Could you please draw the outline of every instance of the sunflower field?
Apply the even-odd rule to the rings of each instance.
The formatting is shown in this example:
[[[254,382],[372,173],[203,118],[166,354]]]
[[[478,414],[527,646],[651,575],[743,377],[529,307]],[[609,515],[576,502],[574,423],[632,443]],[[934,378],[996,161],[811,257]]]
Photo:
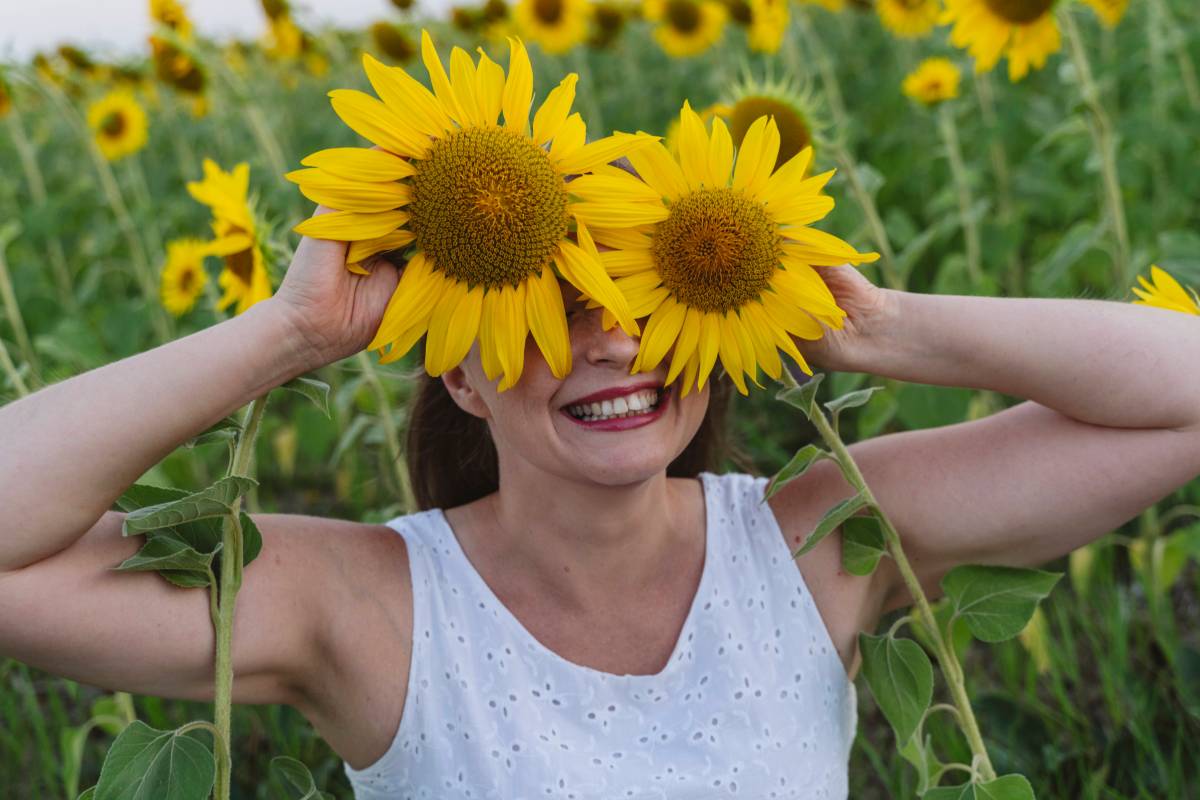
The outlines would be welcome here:
[[[541,253],[624,327],[660,308],[691,349],[668,365],[694,385],[720,362],[737,385],[733,433],[744,469],[776,474],[822,432],[753,381],[754,361],[704,348],[705,331],[728,323],[709,309],[713,287],[661,289],[637,282],[650,242],[613,232],[619,220],[659,221],[688,204],[758,226],[755,206],[713,189],[682,195],[670,188],[676,162],[689,175],[704,153],[760,198],[774,191],[766,176],[792,170],[807,192],[789,207],[790,220],[812,228],[786,252],[807,264],[855,263],[876,285],[913,292],[1018,297],[1093,297],[1200,313],[1200,17],[1195,0],[486,0],[434,14],[414,0],[379,0],[378,21],[361,30],[314,26],[289,0],[262,0],[263,35],[251,41],[213,39],[191,21],[185,2],[148,0],[154,30],[141,53],[88,51],[71,42],[0,70],[0,404],[243,313],[276,290],[301,236],[351,240],[349,269],[422,241],[404,273],[415,299],[386,316],[369,350],[320,370],[255,406],[253,449],[239,455],[256,479],[240,500],[249,512],[289,512],[381,523],[415,507],[402,451],[414,368],[437,374],[458,362],[472,342],[442,328],[428,298],[439,291],[475,315],[521,316],[545,289],[537,275],[485,302],[449,278],[465,242],[432,236],[403,179],[439,181],[448,192],[473,175],[481,152],[519,160],[546,147],[556,168],[521,173],[535,193],[575,175],[577,246],[548,229]],[[1189,798],[1200,784],[1200,482],[1194,481],[1126,525],[1048,568],[1066,575],[1011,640],[984,646],[953,625],[949,635],[996,775],[1023,774],[1040,798]],[[0,659],[0,794],[7,798],[75,799],[96,783],[113,741],[140,722],[163,731],[212,716],[212,705],[107,692]],[[339,757],[290,706],[235,707],[232,712],[231,798],[351,796]],[[922,719],[927,742],[895,746],[895,718],[859,680],[860,723],[850,768],[852,798],[1028,797],[937,788],[974,755],[948,713]],[[841,434],[847,441],[981,418],[1019,401],[992,392],[882,381],[858,373],[831,373],[808,390],[833,397],[871,389],[841,410]],[[434,152],[419,177],[401,155],[445,110],[422,101],[449,79],[469,75],[480,90],[450,115],[491,125]],[[218,428],[170,454],[138,483],[191,492],[221,477],[229,460]],[[488,377],[519,378],[521,338],[481,339]],[[533,329],[555,375],[565,374],[561,341]],[[770,310],[729,336],[758,337],[779,318]],[[607,163],[626,156],[654,190]],[[621,293],[589,271],[601,263],[621,279]],[[306,776],[270,766],[281,755],[307,766]],[[939,645],[917,627],[915,640],[932,654]],[[526,217],[497,215],[494,224],[521,225]],[[310,220],[315,200],[336,210]],[[428,332],[424,366],[413,344]],[[503,263],[527,273],[516,251]],[[453,221],[459,205],[437,211]]]

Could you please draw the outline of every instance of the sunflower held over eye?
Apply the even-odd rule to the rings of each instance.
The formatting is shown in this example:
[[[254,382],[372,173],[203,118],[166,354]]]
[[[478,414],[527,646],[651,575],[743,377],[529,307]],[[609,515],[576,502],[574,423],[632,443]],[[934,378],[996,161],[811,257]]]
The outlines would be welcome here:
[[[949,39],[955,47],[966,49],[975,60],[975,72],[991,71],[1003,54],[1008,60],[1008,74],[1011,81],[1018,81],[1026,75],[1031,67],[1042,68],[1048,56],[1061,48],[1061,36],[1052,12],[1057,0],[945,0],[946,8],[940,20],[941,24],[953,24]]]
[[[1200,316],[1200,294],[1189,287],[1190,297],[1181,285],[1167,272],[1156,265],[1151,265],[1152,282],[1148,282],[1144,277],[1139,275],[1138,280],[1146,291],[1133,287],[1131,291],[1141,299],[1131,303],[1135,305],[1153,306]]]
[[[143,148],[147,141],[148,126],[146,113],[130,91],[118,89],[111,92],[90,105],[87,111],[87,121],[97,145],[104,157],[109,161],[115,161],[137,152]]]
[[[878,0],[876,6],[877,12],[883,25],[896,36],[902,38],[919,38],[925,36],[935,27],[942,12],[942,0]]]
[[[204,258],[212,253],[210,243],[194,239],[179,239],[168,243],[166,260],[162,270],[161,283],[161,303],[174,316],[182,316],[191,310],[202,293],[208,280],[208,276],[204,266]]]
[[[256,303],[269,298],[272,294],[271,279],[258,237],[258,227],[247,197],[249,185],[249,166],[245,163],[238,164],[231,172],[226,172],[210,159],[204,159],[204,180],[187,183],[187,189],[194,199],[210,207],[213,215],[212,227],[216,238],[208,244],[209,254],[224,258],[224,268],[218,278],[218,285],[225,291],[216,308],[222,310],[236,303],[235,314],[241,314]]]
[[[517,28],[526,39],[536,42],[546,53],[554,54],[566,53],[587,39],[592,11],[591,0],[519,0],[514,7],[513,13]]]
[[[656,24],[653,30],[654,37],[668,55],[678,58],[694,56],[707,50],[722,38],[727,15],[725,6],[714,0],[644,0],[642,9],[645,19]]]
[[[758,366],[775,379],[781,375],[780,349],[792,356],[806,373],[813,374],[791,337],[818,339],[824,334],[820,322],[839,330],[846,315],[814,267],[874,261],[876,253],[860,253],[836,236],[808,227],[833,209],[833,199],[820,193],[833,171],[805,178],[813,150],[806,148],[775,170],[780,134],[772,118],[762,116],[752,124],[735,159],[733,140],[722,119],[713,119],[711,136],[686,101],[681,112],[678,161],[658,141],[628,156],[640,179],[614,168],[576,180],[575,193],[596,202],[612,196],[635,198],[643,213],[614,214],[599,208],[581,214],[598,242],[613,248],[600,256],[628,300],[634,317],[649,315],[632,372],[653,370],[674,347],[666,382],[683,375],[683,395],[705,383],[718,358],[742,395],[748,393],[743,374],[756,383]],[[657,216],[652,224],[633,222]]]
[[[961,73],[958,67],[949,59],[937,57],[924,59],[903,81],[902,90],[905,95],[927,106],[934,106],[946,100],[957,97]]]
[[[305,236],[351,242],[347,260],[352,271],[365,272],[363,262],[381,252],[414,248],[369,349],[381,349],[383,364],[401,358],[426,333],[425,368],[434,377],[459,364],[478,337],[482,364],[489,381],[502,376],[498,390],[509,389],[522,376],[526,335],[530,332],[556,378],[564,379],[572,364],[564,307],[556,273],[607,308],[630,336],[640,331],[625,299],[605,271],[581,215],[597,207],[610,216],[642,213],[625,197],[577,202],[567,176],[588,173],[655,140],[647,135],[618,134],[586,144],[586,126],[579,113],[570,113],[578,77],[572,72],[549,93],[529,124],[533,90],[532,67],[522,42],[511,38],[508,75],[481,50],[477,65],[461,48],[453,48],[448,76],[427,32],[422,31],[422,54],[434,90],[430,91],[400,68],[387,67],[364,53],[364,70],[381,100],[354,90],[331,91],[333,109],[347,125],[377,145],[377,149],[335,148],[314,153],[301,162],[309,168],[287,174],[308,198],[337,210],[302,222],[294,229]],[[578,242],[567,238],[574,224]]]

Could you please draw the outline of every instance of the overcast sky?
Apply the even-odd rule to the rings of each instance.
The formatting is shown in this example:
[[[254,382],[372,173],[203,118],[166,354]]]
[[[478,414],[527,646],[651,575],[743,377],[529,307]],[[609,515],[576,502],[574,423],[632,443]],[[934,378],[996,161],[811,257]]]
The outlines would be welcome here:
[[[0,58],[24,58],[41,49],[48,49],[67,42],[114,53],[140,51],[150,30],[147,0],[0,0]],[[256,37],[265,30],[265,18],[258,0],[183,0],[197,29],[210,36],[219,37],[235,34],[242,37]],[[359,25],[381,18],[397,18],[398,14],[388,0],[296,0],[293,4],[299,19],[308,25],[330,20],[347,25]],[[418,0],[420,7],[431,11],[449,6],[449,0]]]

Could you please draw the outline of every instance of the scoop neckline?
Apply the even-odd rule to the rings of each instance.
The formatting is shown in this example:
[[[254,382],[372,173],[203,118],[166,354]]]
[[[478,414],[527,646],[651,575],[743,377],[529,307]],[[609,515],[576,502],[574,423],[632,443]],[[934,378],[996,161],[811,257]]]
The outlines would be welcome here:
[[[472,581],[485,598],[499,608],[499,613],[505,618],[532,649],[553,661],[566,667],[609,679],[628,681],[651,682],[661,680],[671,671],[679,660],[680,652],[693,628],[701,600],[711,580],[710,574],[713,569],[713,504],[711,494],[711,474],[702,471],[698,476],[702,485],[702,496],[705,507],[705,553],[701,576],[684,622],[667,662],[659,672],[647,674],[612,673],[572,661],[553,650],[537,639],[498,597],[467,556],[441,507],[435,509],[442,530],[450,540],[455,557],[461,559]]]

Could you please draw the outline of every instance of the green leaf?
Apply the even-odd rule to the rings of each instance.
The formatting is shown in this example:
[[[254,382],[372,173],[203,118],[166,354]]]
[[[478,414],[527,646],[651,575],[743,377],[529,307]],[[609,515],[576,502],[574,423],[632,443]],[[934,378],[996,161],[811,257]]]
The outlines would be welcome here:
[[[828,510],[801,547],[793,553],[792,557],[796,558],[810,551],[824,538],[866,504],[865,499],[860,493],[839,502]]]
[[[776,396],[777,398],[801,410],[807,418],[811,418],[813,411],[813,404],[819,386],[824,377],[824,373],[816,373],[802,385],[798,387],[792,387],[779,391]]]
[[[895,392],[888,392],[880,396],[880,400],[869,404],[860,412],[857,418],[857,435],[859,440],[871,438],[881,433],[884,428],[896,415],[899,405]]]
[[[193,548],[173,531],[165,532],[159,531],[149,535],[146,541],[140,550],[113,569],[119,571],[155,571],[164,569],[188,572],[198,572],[206,577],[216,551],[202,554]]]
[[[772,477],[765,489],[763,500],[764,502],[790,481],[803,475],[811,465],[821,459],[830,457],[828,453],[812,444],[808,444],[796,453],[784,467]]]
[[[227,476],[201,491],[167,502],[141,508],[128,513],[123,524],[123,536],[177,525],[181,523],[203,518],[220,516],[228,513],[232,502],[258,483],[254,480],[241,476]]]
[[[822,404],[833,413],[847,408],[855,408],[866,404],[870,399],[874,392],[879,391],[885,388],[884,386],[874,386],[863,389],[853,391]]]
[[[842,563],[847,572],[860,576],[870,575],[874,570],[883,556],[887,554],[884,533],[879,519],[874,515],[868,516],[852,516],[843,523],[842,544]]]
[[[330,385],[318,379],[301,376],[281,385],[281,388],[298,393],[308,398],[327,418],[331,418],[329,403]]]
[[[138,720],[128,726],[116,740],[107,753],[96,788],[94,800],[206,800],[213,787],[215,776],[214,755],[207,746],[195,738],[172,731],[156,730]]]
[[[1062,575],[1038,570],[999,566],[962,565],[953,569],[942,578],[941,587],[954,604],[956,615],[964,620],[975,637],[985,642],[1000,642],[1016,636],[1029,621],[1040,600],[1047,596]]]
[[[188,496],[188,491],[172,488],[155,486],[147,484],[136,483],[131,486],[117,499],[116,504],[121,511],[130,512],[148,506],[171,502]]]
[[[203,588],[209,586],[210,582],[207,574],[201,575],[200,573],[176,570],[160,570],[159,575],[172,584],[181,588]],[[214,566],[214,574],[217,570]]]
[[[226,441],[236,438],[243,428],[240,421],[232,416],[227,416],[199,434],[185,442],[184,446],[190,448],[200,445],[220,441]]]
[[[932,747],[931,736],[926,733],[923,744],[918,736],[913,736],[902,746],[898,748],[898,753],[916,769],[918,776],[916,791],[918,795],[923,795],[928,791],[932,777],[939,775],[942,765],[933,752]]]
[[[284,756],[277,756],[270,761],[269,770],[272,775],[280,780],[288,791],[285,796],[290,800],[333,800],[332,796],[318,790],[308,768],[300,761]]]
[[[1032,786],[1024,776],[1016,774],[1009,774],[990,781],[951,787],[941,787],[933,789],[924,795],[924,800],[1036,800]]]
[[[86,790],[78,796],[77,800],[94,800],[96,789],[95,785]]]
[[[904,383],[899,387],[897,401],[897,416],[907,429],[921,429],[942,426],[963,421],[967,414],[972,393],[970,389],[919,384]]]
[[[909,639],[897,639],[889,635],[879,636],[860,633],[859,640],[862,657],[862,672],[878,705],[893,728],[898,744],[903,745],[912,737],[932,699],[933,680],[932,665],[926,653],[916,642]]]
[[[243,544],[243,567],[249,564],[260,554],[262,547],[262,538],[259,530],[251,517],[245,512],[240,512],[239,517],[241,524]]]

